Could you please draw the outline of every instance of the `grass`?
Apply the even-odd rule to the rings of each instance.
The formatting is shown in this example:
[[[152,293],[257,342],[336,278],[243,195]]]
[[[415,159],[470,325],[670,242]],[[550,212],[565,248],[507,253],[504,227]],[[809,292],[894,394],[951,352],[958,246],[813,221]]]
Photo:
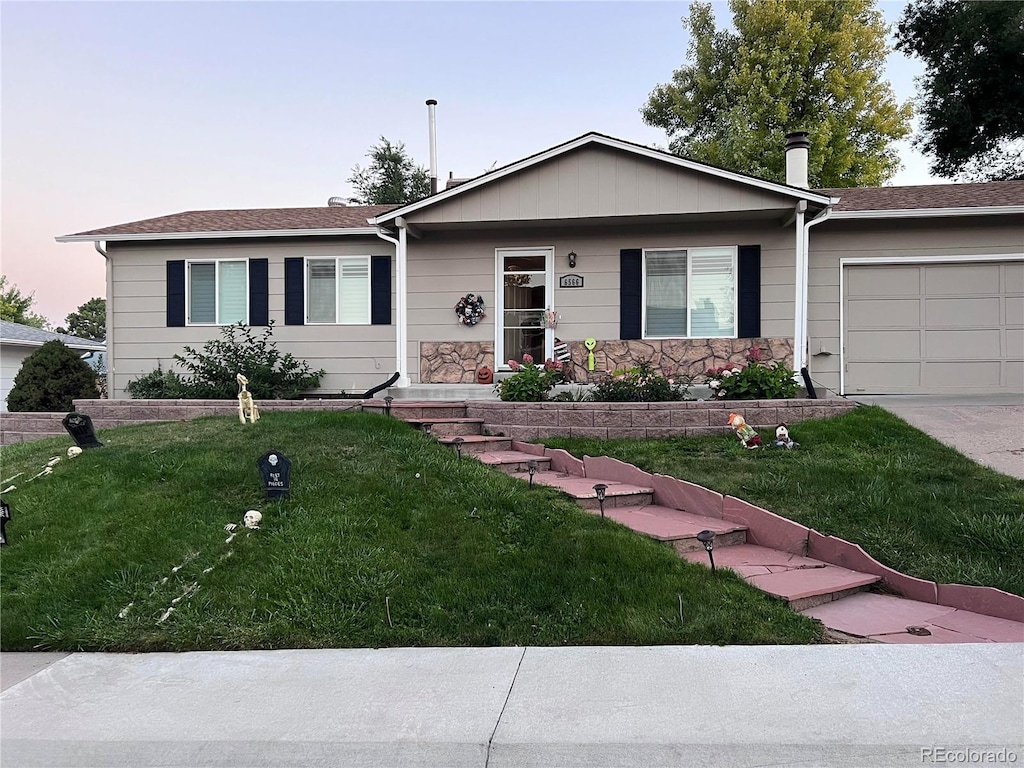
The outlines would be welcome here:
[[[0,554],[0,647],[4,649],[131,651],[334,647],[712,643],[716,644],[809,643],[823,640],[819,625],[782,607],[726,570],[715,574],[680,559],[668,548],[582,510],[553,490],[528,485],[456,455],[398,421],[366,413],[269,413],[253,426],[222,417],[100,431],[104,446],[58,463],[50,475],[26,482],[53,456],[63,454],[70,441],[57,439],[8,447],[1,450],[3,480],[24,471],[5,498],[13,508],[8,545]],[[292,497],[283,501],[264,502],[255,460],[272,447],[292,458]],[[249,507],[264,512],[263,528],[226,541],[225,523],[238,522]]]
[[[754,451],[744,450],[734,436],[640,440],[549,439],[545,444],[566,449],[577,455],[608,455],[637,465],[646,470],[675,476],[754,503],[824,533],[856,543],[881,562],[907,574],[940,582],[991,586],[1024,596],[1024,482],[979,465],[880,408],[861,407],[839,418],[795,424],[790,431],[800,447],[792,452],[771,448]],[[773,432],[760,430],[766,446]]]

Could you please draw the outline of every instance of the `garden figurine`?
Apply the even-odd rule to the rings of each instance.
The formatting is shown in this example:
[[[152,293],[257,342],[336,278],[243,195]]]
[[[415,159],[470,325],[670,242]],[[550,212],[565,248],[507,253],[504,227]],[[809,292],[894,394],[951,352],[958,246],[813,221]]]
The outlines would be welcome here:
[[[791,438],[788,427],[785,423],[780,423],[775,430],[775,439],[774,446],[790,450],[800,445]]]
[[[239,417],[242,424],[246,423],[247,419],[252,423],[259,419],[258,408],[254,401],[251,393],[247,391],[248,380],[243,374],[239,373],[236,377],[240,390],[238,395],[239,405]]]
[[[740,414],[730,413],[728,423],[734,430],[744,448],[751,449],[755,449],[761,446],[761,439],[759,434],[750,426],[746,423],[744,418]]]

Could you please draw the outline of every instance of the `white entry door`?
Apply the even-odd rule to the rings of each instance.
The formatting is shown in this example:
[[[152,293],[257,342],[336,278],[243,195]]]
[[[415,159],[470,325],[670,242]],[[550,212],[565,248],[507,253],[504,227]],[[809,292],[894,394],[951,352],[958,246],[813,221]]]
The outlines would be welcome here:
[[[554,331],[546,326],[546,310],[553,307],[553,248],[497,249],[496,256],[498,315],[496,325],[496,363],[499,368],[507,368],[508,359],[522,360],[524,354],[530,354],[539,364],[552,355]]]

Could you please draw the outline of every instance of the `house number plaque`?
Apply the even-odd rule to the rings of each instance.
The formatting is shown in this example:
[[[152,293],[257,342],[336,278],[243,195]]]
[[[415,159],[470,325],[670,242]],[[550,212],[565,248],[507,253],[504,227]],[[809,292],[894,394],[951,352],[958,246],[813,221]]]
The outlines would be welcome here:
[[[584,285],[584,279],[581,275],[573,274],[566,274],[559,278],[559,288],[582,288]]]

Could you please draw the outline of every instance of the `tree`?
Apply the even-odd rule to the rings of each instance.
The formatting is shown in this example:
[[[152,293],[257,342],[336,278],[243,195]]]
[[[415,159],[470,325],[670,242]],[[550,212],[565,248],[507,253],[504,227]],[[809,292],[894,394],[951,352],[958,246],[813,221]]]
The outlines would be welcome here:
[[[66,327],[57,327],[56,332],[92,340],[105,339],[106,335],[106,301],[102,298],[93,298],[83,304],[75,311],[66,316]]]
[[[693,2],[682,24],[691,33],[686,64],[674,72],[670,83],[658,85],[640,111],[646,124],[667,130],[672,152],[706,163],[780,182],[785,181],[785,133],[797,130],[809,131],[811,144],[808,172],[811,187],[880,186],[900,168],[898,153],[889,144],[910,134],[911,104],[899,105],[882,72],[889,48],[886,42],[887,28],[873,0],[730,0],[735,30],[716,30],[711,4]]]
[[[379,144],[372,145],[367,155],[372,161],[365,170],[357,164],[353,169],[353,174],[348,180],[354,188],[357,194],[349,198],[350,202],[365,204],[404,204],[424,198],[430,193],[428,170],[416,165],[406,152],[403,142],[393,144],[382,135]]]
[[[57,339],[47,342],[25,359],[14,380],[13,386],[7,397],[8,410],[12,412],[67,412],[73,409],[73,400],[77,398],[96,398],[100,395],[97,386],[97,374],[80,356]]]
[[[920,111],[920,133],[914,142],[932,158],[931,172],[968,181],[1024,178],[1024,4],[1017,1],[966,2],[962,0],[919,0],[907,6],[898,25],[897,49],[922,59],[927,70],[918,80]]]
[[[7,275],[0,275],[0,319],[33,327],[43,329],[48,326],[48,321],[42,316],[30,311],[34,303],[34,294],[24,295],[14,284],[8,285]]]

